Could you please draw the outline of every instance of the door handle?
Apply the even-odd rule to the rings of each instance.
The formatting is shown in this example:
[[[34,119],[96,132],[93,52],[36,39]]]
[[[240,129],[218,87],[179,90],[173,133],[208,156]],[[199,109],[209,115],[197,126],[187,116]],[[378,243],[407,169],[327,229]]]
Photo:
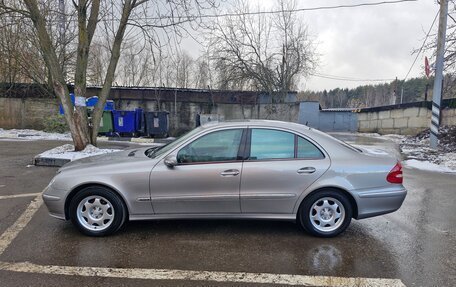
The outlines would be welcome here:
[[[311,174],[315,172],[316,170],[316,168],[312,167],[304,167],[298,170],[297,171],[298,174]]]
[[[239,175],[240,171],[239,173],[239,170],[233,169],[228,169],[230,170],[226,170],[220,173],[221,176],[235,176]]]

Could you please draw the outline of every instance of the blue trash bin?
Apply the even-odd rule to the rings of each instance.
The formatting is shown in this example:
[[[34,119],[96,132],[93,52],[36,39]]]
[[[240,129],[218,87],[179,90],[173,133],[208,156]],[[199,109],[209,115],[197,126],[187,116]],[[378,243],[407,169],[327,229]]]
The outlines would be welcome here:
[[[114,101],[112,100],[107,100],[104,108],[105,111],[113,111],[114,109]]]
[[[114,132],[121,134],[119,135],[124,135],[126,134],[130,135],[134,135],[136,131],[136,112],[134,111],[119,111],[115,110],[111,112],[113,113],[114,126]]]
[[[99,99],[97,96],[95,96],[88,98],[86,101],[86,105],[88,108],[95,107]],[[113,111],[114,109],[114,101],[110,100],[107,100],[104,107],[104,111]]]
[[[145,128],[144,113],[142,108],[136,108],[135,111],[135,118],[136,132],[138,136],[141,135],[143,135],[145,132]]]
[[[164,137],[168,136],[169,128],[169,112],[163,111],[158,111],[154,112],[146,112],[144,113],[145,125],[145,133],[147,136],[156,137]]]

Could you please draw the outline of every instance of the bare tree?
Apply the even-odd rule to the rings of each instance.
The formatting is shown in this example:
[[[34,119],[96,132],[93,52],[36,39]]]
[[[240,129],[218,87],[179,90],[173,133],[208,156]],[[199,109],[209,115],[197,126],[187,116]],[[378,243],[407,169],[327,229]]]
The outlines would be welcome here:
[[[205,89],[209,84],[210,86],[209,63],[202,57],[200,57],[196,62],[194,68],[194,84],[195,88]]]
[[[315,66],[316,62],[313,46],[304,24],[293,11],[296,6],[295,2],[283,0],[278,0],[278,7],[279,13],[267,14],[263,13],[251,14],[251,9],[248,3],[240,1],[235,4],[233,15],[214,21],[210,33],[211,37],[209,41],[214,50],[214,60],[223,81],[235,83],[239,86],[243,87],[247,86],[251,88],[268,92],[273,96],[275,102],[283,101],[288,91],[296,88],[300,78],[310,72]]]
[[[176,87],[183,88],[189,88],[191,84],[191,73],[193,69],[194,60],[192,58],[188,53],[184,51],[185,52],[179,53],[176,56],[176,69],[177,73],[176,78]]]
[[[55,94],[60,100],[65,112],[65,117],[71,132],[76,150],[83,150],[88,143],[96,144],[97,135],[103,109],[114,79],[121,54],[121,47],[125,39],[136,39],[139,44],[144,45],[144,38],[160,47],[157,35],[159,29],[171,29],[175,34],[180,35],[185,32],[185,28],[177,28],[186,23],[190,23],[196,19],[199,11],[207,7],[213,7],[213,2],[209,0],[204,1],[194,0],[124,0],[112,1],[90,0],[74,0],[66,13],[75,18],[67,17],[69,26],[74,26],[77,38],[65,37],[65,42],[61,48],[55,34],[57,27],[55,19],[49,16],[60,16],[48,6],[56,4],[49,0],[24,0],[20,2],[4,0],[0,4],[0,14],[24,18],[32,25],[42,58],[48,71],[48,80]],[[105,47],[107,51],[95,51],[99,56],[99,64],[95,63],[93,77],[98,82],[102,82],[102,88],[99,96],[99,100],[92,114],[92,123],[88,120],[86,108],[84,104],[88,79],[92,78],[89,67],[89,59],[93,40],[100,22],[104,23],[98,33],[103,40],[101,47]],[[60,56],[62,48],[66,51],[74,47],[73,65],[69,64],[65,70],[63,67],[67,60],[67,56]],[[67,85],[69,77],[73,78],[76,105],[71,102]],[[106,55],[107,66],[101,65],[102,55]],[[167,32],[163,32],[163,38],[169,38]]]

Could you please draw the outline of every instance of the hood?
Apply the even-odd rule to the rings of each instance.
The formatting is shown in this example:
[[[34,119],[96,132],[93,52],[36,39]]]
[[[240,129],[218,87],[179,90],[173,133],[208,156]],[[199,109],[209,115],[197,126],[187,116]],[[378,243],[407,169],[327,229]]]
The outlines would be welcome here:
[[[130,149],[122,151],[116,152],[93,156],[88,157],[72,161],[62,166],[58,171],[58,173],[64,171],[78,169],[82,168],[97,167],[105,167],[111,165],[115,165],[123,163],[136,162],[142,160],[152,160],[145,155],[145,151],[151,147],[145,147],[141,148]]]

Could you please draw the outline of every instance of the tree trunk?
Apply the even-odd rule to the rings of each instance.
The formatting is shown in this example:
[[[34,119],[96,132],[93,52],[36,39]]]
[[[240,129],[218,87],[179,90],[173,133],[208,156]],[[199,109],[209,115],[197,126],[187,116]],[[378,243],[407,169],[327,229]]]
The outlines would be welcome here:
[[[63,107],[66,121],[68,123],[76,151],[83,150],[89,142],[89,135],[87,129],[87,119],[84,107],[77,107],[75,110],[70,98],[69,93],[57,55],[49,34],[46,28],[46,23],[44,17],[40,12],[37,2],[33,0],[24,0],[25,3],[30,14],[30,17],[35,27],[39,41],[42,54],[49,71],[53,89],[55,93],[59,98]]]
[[[121,17],[118,29],[115,36],[111,52],[110,62],[107,70],[103,86],[99,96],[98,102],[94,108],[92,115],[92,127],[90,136],[92,144],[96,145],[97,141],[97,137],[99,128],[99,124],[102,118],[104,107],[112,85],[114,79],[115,73],[120,56],[121,46],[127,25],[128,20],[130,16],[131,10],[136,6],[136,1],[127,0],[124,3]]]

